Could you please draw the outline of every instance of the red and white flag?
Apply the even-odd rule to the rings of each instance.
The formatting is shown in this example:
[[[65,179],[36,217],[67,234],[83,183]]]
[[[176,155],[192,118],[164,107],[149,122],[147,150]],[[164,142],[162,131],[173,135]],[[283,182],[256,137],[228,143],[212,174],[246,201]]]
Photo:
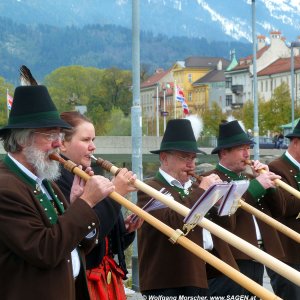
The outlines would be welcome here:
[[[180,87],[176,86],[176,100],[180,102],[181,102],[184,114],[187,115],[189,114],[189,109],[187,103],[186,103],[183,91]]]
[[[8,91],[7,93],[7,106],[8,110],[11,110],[13,102],[13,97],[8,94]]]

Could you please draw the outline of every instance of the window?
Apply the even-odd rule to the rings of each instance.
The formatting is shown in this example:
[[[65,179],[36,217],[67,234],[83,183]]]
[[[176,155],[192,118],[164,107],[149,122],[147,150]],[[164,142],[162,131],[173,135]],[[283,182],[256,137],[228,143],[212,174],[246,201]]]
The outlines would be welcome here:
[[[192,93],[190,91],[188,94],[188,101],[192,101]]]
[[[192,74],[188,74],[188,80],[191,84],[192,82]]]
[[[225,87],[227,88],[231,88],[232,82],[232,77],[226,77]]]
[[[231,106],[232,102],[232,95],[226,95],[226,106]]]

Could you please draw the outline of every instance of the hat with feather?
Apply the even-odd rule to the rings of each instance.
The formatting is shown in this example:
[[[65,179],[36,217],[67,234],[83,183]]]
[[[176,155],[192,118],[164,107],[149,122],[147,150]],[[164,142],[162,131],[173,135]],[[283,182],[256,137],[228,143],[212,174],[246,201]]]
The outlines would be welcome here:
[[[24,66],[20,68],[21,77],[24,83],[30,84],[31,85],[20,86],[15,89],[12,107],[9,115],[8,124],[0,129],[0,136],[5,134],[9,129],[36,128],[70,128],[70,125],[61,119],[57,110],[52,100],[46,87],[42,85],[37,85],[37,83],[30,73],[29,69]],[[25,76],[21,74],[25,71]]]
[[[255,143],[250,139],[246,133],[242,128],[237,120],[235,120],[228,122],[224,122],[219,125],[219,135],[217,139],[217,147],[213,149],[211,153],[214,154],[218,153],[221,149],[227,149],[233,147],[244,145],[251,145]]]

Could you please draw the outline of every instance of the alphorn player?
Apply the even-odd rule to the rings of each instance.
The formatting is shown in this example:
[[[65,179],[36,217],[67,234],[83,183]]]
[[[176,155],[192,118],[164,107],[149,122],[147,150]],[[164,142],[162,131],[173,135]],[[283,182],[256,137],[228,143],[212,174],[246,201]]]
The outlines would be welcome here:
[[[251,167],[252,171],[251,175],[245,172],[247,167],[246,160],[250,160],[250,146],[253,142],[239,124],[237,120],[229,122],[224,122],[219,125],[219,134],[217,140],[217,147],[212,150],[212,154],[218,154],[219,161],[215,169],[202,175],[216,174],[224,181],[228,182],[249,179],[250,183],[248,189],[242,198],[248,203],[265,213],[270,215],[269,208],[264,199],[267,190],[275,187],[273,180],[281,177],[269,171],[268,166],[263,164],[258,161],[254,161]],[[218,217],[214,221],[241,238],[254,245],[264,250],[271,255],[277,258],[282,258],[284,254],[277,232],[272,228],[242,209],[238,209],[232,216]],[[253,280],[262,285],[263,281],[264,266],[260,263],[255,261],[244,253],[231,246],[231,249],[241,272]],[[245,289],[225,276],[221,276],[211,279],[209,282],[210,295],[226,296],[227,295],[239,295],[253,296],[250,292]],[[259,168],[268,171],[263,174],[258,173]]]
[[[191,253],[169,242],[162,233],[148,224],[144,223],[138,231],[138,249],[140,290],[144,296],[160,296],[173,296],[175,300],[182,296],[208,296],[208,287],[205,263]],[[190,121],[186,119],[176,119],[168,122],[159,150],[150,151],[159,155],[160,167],[154,178],[149,179],[145,183],[158,190],[165,189],[164,191],[171,195],[177,202],[191,208],[195,202],[211,184],[222,182],[218,176],[213,174],[203,178],[200,184],[191,182],[188,172],[195,170],[196,156],[199,151]],[[226,243],[219,239],[211,236],[209,232],[197,226],[187,237],[207,250],[217,254],[220,248],[224,249],[222,255],[218,255],[226,262],[237,268],[229,247]],[[150,212],[153,216],[174,229],[183,229],[183,217],[168,207],[161,207]],[[138,195],[138,205],[142,207],[149,201],[150,197],[139,190]]]
[[[21,299],[44,300],[63,299],[74,300],[88,300],[89,296],[85,275],[84,254],[94,246],[98,235],[99,221],[93,207],[114,190],[114,184],[103,176],[94,176],[85,184],[80,185],[78,179],[73,191],[80,190],[81,197],[77,197],[78,193],[72,193],[72,205],[68,204],[62,193],[53,182],[59,175],[59,166],[57,162],[49,159],[49,154],[59,150],[63,136],[60,129],[71,127],[61,119],[46,87],[41,86],[25,86],[17,87],[14,94],[14,99],[7,126],[0,128],[0,136],[7,154],[0,164],[0,275],[0,299],[17,300]]]
[[[297,190],[300,190],[300,123],[299,121],[293,131],[285,136],[291,140],[288,148],[282,156],[272,161],[269,165],[269,170],[281,176],[281,180],[288,184]],[[279,221],[294,230],[300,233],[300,221],[299,217],[300,209],[300,200],[293,195],[279,187],[277,189],[268,194],[266,198],[269,203],[273,216]],[[271,284],[275,293],[283,299],[294,300],[300,300],[300,287],[289,281],[285,278],[279,275],[273,271],[267,268],[267,272],[271,279]],[[285,253],[284,262],[299,271],[300,271],[300,245],[296,242],[279,232],[279,236]]]

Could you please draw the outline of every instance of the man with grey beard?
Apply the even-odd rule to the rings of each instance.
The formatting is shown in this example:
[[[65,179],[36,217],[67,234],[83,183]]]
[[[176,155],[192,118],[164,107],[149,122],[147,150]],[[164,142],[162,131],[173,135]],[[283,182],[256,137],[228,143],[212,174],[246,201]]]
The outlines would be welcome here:
[[[0,129],[0,136],[7,154],[0,165],[0,299],[18,300],[23,299],[64,300],[89,299],[85,275],[84,254],[95,245],[98,233],[99,221],[96,214],[92,208],[107,196],[115,190],[112,182],[101,176],[93,176],[84,184],[78,177],[74,182],[71,197],[71,205],[68,204],[60,190],[52,181],[59,176],[59,163],[49,159],[49,154],[57,151],[60,146],[63,135],[60,128],[70,128],[67,123],[61,120],[45,86],[22,86],[15,89],[14,100],[7,126]]]

